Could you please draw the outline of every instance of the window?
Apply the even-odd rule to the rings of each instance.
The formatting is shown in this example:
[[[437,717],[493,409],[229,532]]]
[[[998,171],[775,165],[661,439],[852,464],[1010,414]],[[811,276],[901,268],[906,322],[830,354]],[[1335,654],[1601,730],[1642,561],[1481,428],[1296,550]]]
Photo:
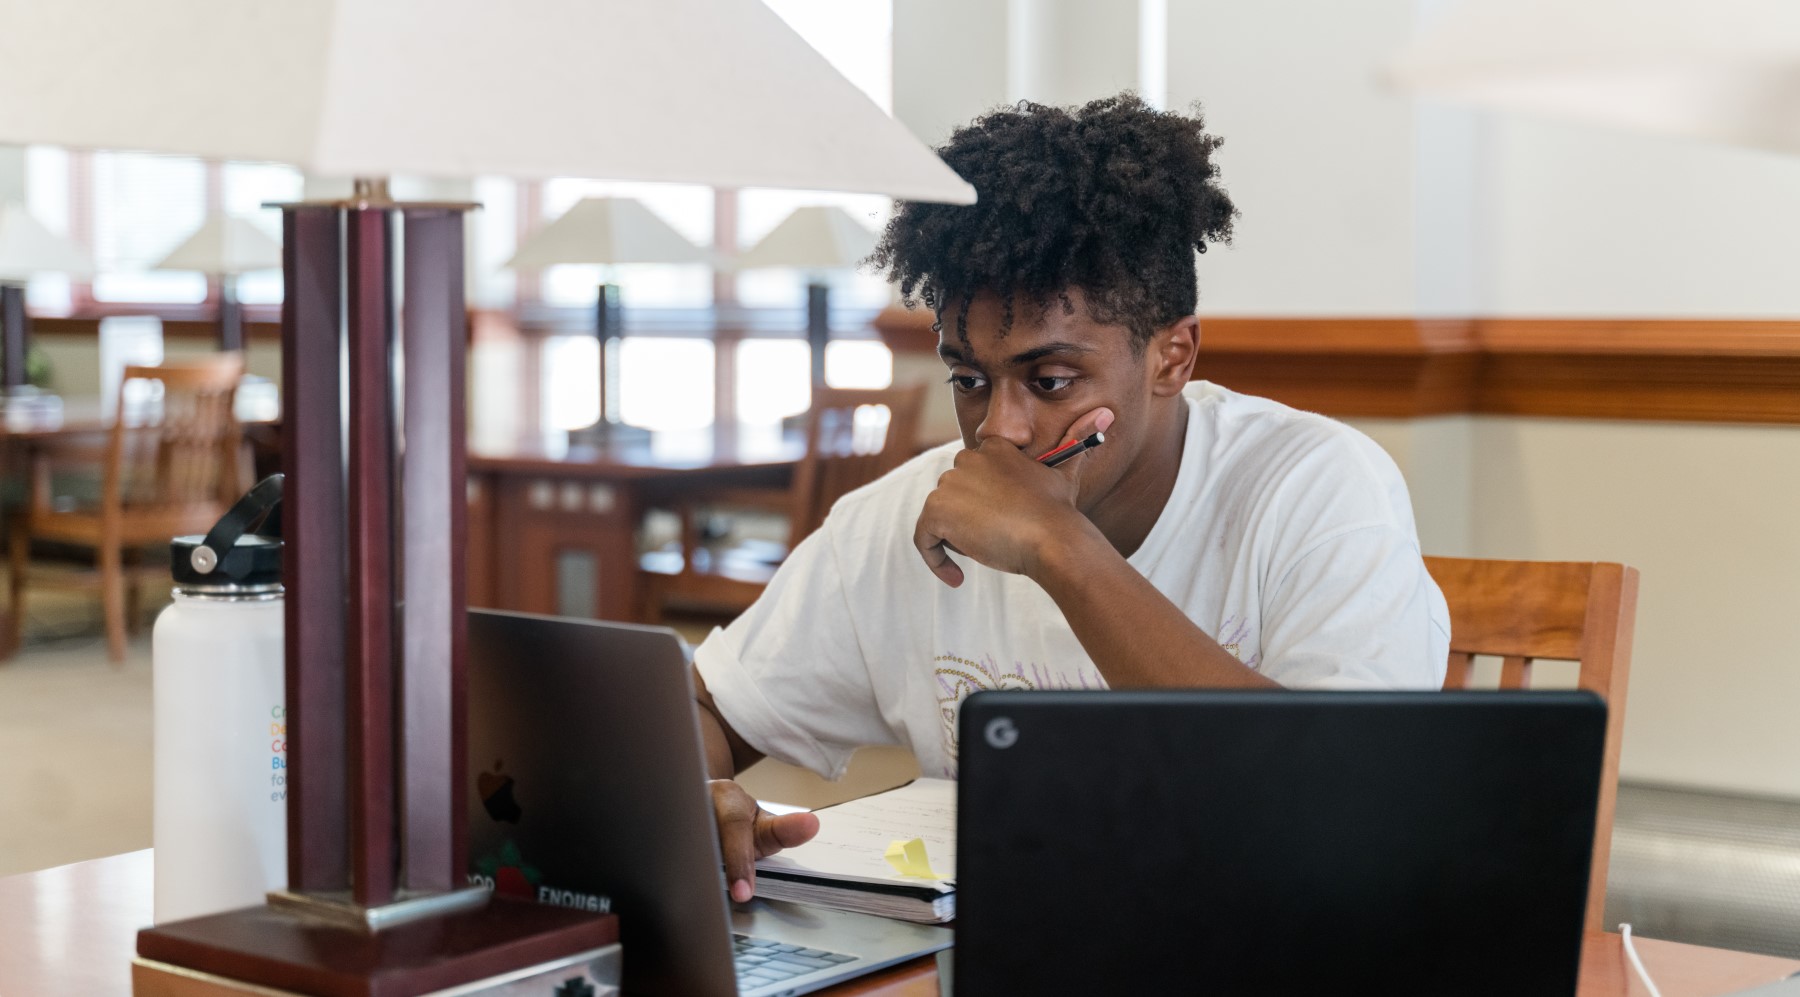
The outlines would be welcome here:
[[[203,274],[153,271],[148,268],[201,225],[207,215],[206,166],[200,159],[133,153],[95,152],[91,159],[92,251],[98,271],[92,281],[92,294],[98,302],[201,303],[208,297],[207,279]]]
[[[25,158],[26,205],[29,211],[52,232],[65,237],[71,237],[70,153],[60,148],[41,146],[27,147]],[[35,311],[66,313],[72,308],[72,279],[65,274],[43,274],[32,277],[28,287],[28,305]]]
[[[621,378],[619,407],[621,422],[661,431],[703,430],[714,422],[714,344],[708,340],[627,336],[620,341],[620,370],[661,372],[661,376]]]
[[[542,345],[543,384],[541,417],[546,428],[564,430],[590,425],[596,422],[599,416],[598,375],[598,342],[594,337],[581,335],[550,336]]]
[[[485,308],[507,308],[515,302],[517,294],[516,275],[503,266],[517,249],[519,224],[518,210],[519,184],[507,178],[481,177],[473,182],[473,196],[483,207],[467,216],[465,237],[469,247],[469,265],[466,278],[470,296],[475,306]]]
[[[805,341],[792,339],[758,339],[742,341],[737,348],[737,414],[741,433],[771,427],[778,433],[781,420],[807,411],[810,404],[811,371],[809,346]]]
[[[882,389],[891,386],[893,375],[893,353],[881,342],[870,340],[837,340],[828,344],[826,354],[826,383],[834,388]]]
[[[48,274],[33,279],[29,302],[35,311],[67,314],[91,301],[108,305],[191,306],[209,302],[208,274],[150,269],[203,223],[209,214],[221,211],[247,218],[279,241],[280,213],[263,207],[264,203],[299,200],[304,189],[300,171],[281,165],[242,163],[210,164],[200,159],[127,152],[76,152],[50,147],[30,147],[26,154],[26,193],[29,210],[50,229],[88,247],[98,270],[89,281]],[[283,293],[278,269],[242,275],[237,288],[240,299],[250,304],[278,305]]]

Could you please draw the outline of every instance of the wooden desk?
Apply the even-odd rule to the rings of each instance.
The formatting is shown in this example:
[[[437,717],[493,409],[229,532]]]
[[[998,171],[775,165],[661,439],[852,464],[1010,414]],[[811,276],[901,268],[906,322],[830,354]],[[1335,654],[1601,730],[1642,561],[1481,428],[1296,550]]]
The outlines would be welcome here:
[[[135,950],[135,932],[150,922],[152,906],[152,852],[146,850],[0,879],[0,995],[79,994],[88,997],[129,993],[130,960]],[[1638,951],[1666,997],[1712,997],[1771,983],[1800,970],[1800,961],[1638,938]],[[1578,997],[1644,997],[1648,992],[1631,971],[1618,934],[1592,933],[1585,938]],[[938,994],[935,958],[925,957],[829,991],[835,997],[932,997]]]
[[[675,450],[650,442],[606,448],[562,448],[544,441],[527,441],[506,449],[471,450],[468,460],[467,599],[469,606],[630,621],[638,616],[636,532],[647,509],[662,501],[724,487],[786,487],[802,454],[800,444],[790,440],[768,449],[718,452],[711,449]],[[591,600],[579,590],[591,587]]]

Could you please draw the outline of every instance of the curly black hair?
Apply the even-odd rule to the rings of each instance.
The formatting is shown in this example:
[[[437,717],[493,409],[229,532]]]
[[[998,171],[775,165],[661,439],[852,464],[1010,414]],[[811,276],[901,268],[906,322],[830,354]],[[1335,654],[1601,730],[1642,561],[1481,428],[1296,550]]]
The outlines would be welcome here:
[[[983,292],[996,295],[1003,304],[1003,331],[1012,324],[1015,299],[1048,308],[1054,299],[1072,313],[1068,290],[1081,288],[1094,321],[1127,326],[1139,351],[1157,328],[1195,312],[1197,298],[1195,251],[1205,252],[1208,242],[1229,242],[1235,209],[1220,183],[1212,155],[1223,140],[1206,133],[1198,104],[1188,114],[1154,109],[1130,91],[1074,109],[1025,102],[995,109],[959,130],[937,151],[947,164],[977,189],[978,203],[966,206],[901,201],[868,262],[896,283],[908,307],[920,300],[936,314],[935,329],[942,330],[947,305],[956,304],[956,332],[966,343],[970,300]]]

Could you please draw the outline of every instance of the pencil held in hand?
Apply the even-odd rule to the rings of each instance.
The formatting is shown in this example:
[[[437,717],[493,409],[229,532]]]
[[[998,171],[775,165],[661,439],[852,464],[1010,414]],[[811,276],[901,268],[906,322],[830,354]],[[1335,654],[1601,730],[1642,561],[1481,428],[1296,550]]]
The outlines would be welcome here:
[[[1105,442],[1104,433],[1096,432],[1085,438],[1067,442],[1038,457],[1038,461],[1048,467],[1053,467],[1081,453],[1099,446]]]

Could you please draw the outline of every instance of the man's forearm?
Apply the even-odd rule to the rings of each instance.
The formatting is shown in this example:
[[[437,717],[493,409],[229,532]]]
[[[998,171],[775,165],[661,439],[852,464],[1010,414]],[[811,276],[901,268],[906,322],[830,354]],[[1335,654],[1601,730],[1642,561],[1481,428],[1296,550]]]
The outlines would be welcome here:
[[[1112,688],[1270,688],[1278,684],[1245,666],[1194,623],[1096,532],[1083,534],[1048,549],[1031,575],[1061,609],[1071,629]]]
[[[735,733],[719,714],[710,692],[696,669],[691,673],[695,693],[696,719],[701,732],[705,759],[709,777],[715,779],[733,779],[737,773],[761,760],[762,755]]]
[[[736,768],[727,738],[720,723],[711,710],[697,703],[696,712],[704,749],[705,761],[709,777],[715,779],[730,779],[735,777]]]

